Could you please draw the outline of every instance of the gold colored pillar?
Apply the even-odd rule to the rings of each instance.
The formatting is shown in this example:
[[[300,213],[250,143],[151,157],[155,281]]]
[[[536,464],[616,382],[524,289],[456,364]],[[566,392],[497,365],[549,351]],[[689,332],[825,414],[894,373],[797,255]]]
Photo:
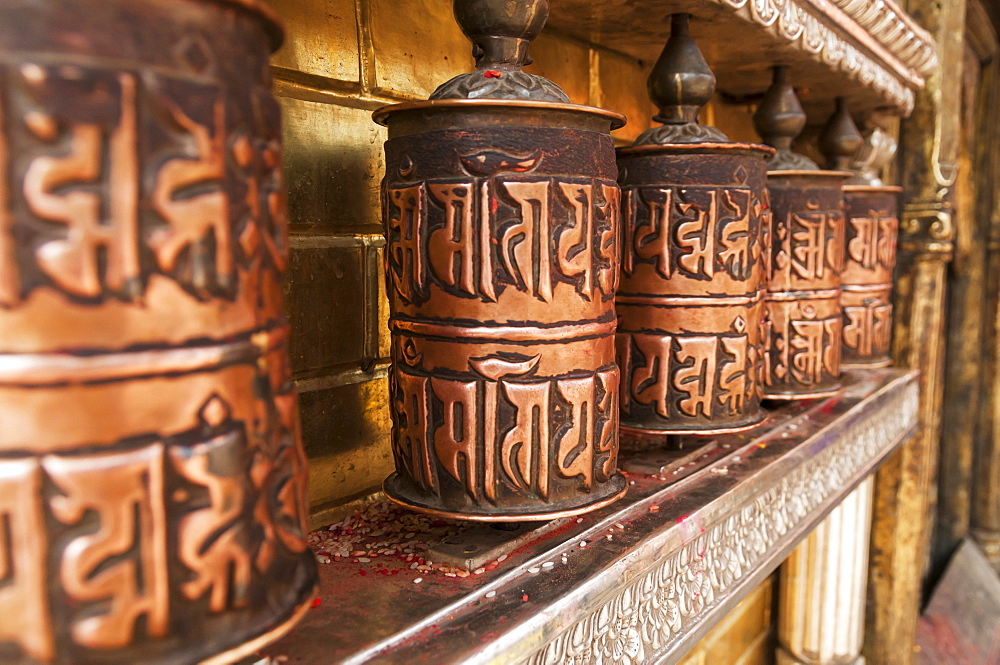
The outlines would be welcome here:
[[[938,68],[918,94],[913,115],[903,123],[900,144],[900,172],[906,195],[902,217],[898,267],[896,276],[893,357],[896,364],[921,370],[920,427],[916,435],[886,462],[876,475],[865,643],[865,653],[870,665],[910,665],[914,659],[914,646],[936,497],[936,476],[941,426],[941,410],[944,376],[947,270],[954,249],[954,188],[956,180],[960,122],[961,76],[966,1],[911,0],[906,8],[934,36],[939,46]]]
[[[777,665],[864,665],[865,661],[861,654],[863,638],[866,588],[874,479],[870,475],[797,547],[782,566],[779,599]]]

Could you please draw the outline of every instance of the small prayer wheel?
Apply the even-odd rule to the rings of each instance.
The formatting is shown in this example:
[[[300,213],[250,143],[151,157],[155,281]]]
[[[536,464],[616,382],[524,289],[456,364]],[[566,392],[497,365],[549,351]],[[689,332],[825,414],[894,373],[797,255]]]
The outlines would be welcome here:
[[[841,297],[841,275],[844,265],[844,208],[842,187],[850,172],[820,169],[815,163],[791,150],[792,142],[805,125],[806,117],[791,85],[787,82],[785,67],[774,67],[774,80],[754,116],[755,127],[766,143],[776,148],[776,155],[769,161],[767,178],[773,217],[764,342],[766,348],[763,375],[763,396],[769,399],[796,399],[828,396],[840,389],[842,324]]]
[[[388,126],[383,202],[392,343],[391,394],[395,472],[383,485],[388,496],[400,504],[432,514],[481,521],[545,520],[595,509],[624,495],[627,482],[617,470],[619,373],[614,356],[614,298],[618,282],[620,193],[610,130],[624,125],[623,115],[570,103],[565,93],[549,80],[522,72],[530,41],[540,33],[549,12],[548,0],[454,0],[455,17],[475,46],[477,70],[444,83],[428,101],[394,105],[375,112],[375,120]]]
[[[765,157],[775,154],[767,146],[731,142],[719,129],[698,124],[698,112],[713,94],[716,80],[688,31],[688,14],[674,14],[670,38],[651,74],[648,88],[661,113],[654,118],[663,125],[645,132],[633,145],[617,151],[623,197],[622,279],[617,300],[618,318],[617,355],[622,374],[620,393],[623,434],[704,434],[736,431],[757,425],[765,415],[760,406],[760,337],[763,319],[766,257],[770,213],[767,202]]]
[[[870,130],[866,139],[859,133],[842,99],[838,99],[836,111],[824,128],[820,144],[831,168],[854,170],[854,174],[843,187],[846,217],[846,243],[845,266],[842,276],[843,337],[842,366],[845,370],[884,367],[892,364],[889,354],[892,328],[892,294],[898,232],[898,199],[902,187],[882,185],[877,172],[895,155],[896,142],[881,131]]]
[[[8,665],[229,663],[244,659],[288,631],[310,606],[316,583],[315,557],[307,546],[306,471],[288,362],[288,329],[282,306],[282,280],[288,261],[279,105],[270,93],[269,55],[281,42],[281,27],[262,2],[246,0],[153,0],[137,2],[40,0],[0,3],[3,103],[0,107],[0,620],[0,661]]]

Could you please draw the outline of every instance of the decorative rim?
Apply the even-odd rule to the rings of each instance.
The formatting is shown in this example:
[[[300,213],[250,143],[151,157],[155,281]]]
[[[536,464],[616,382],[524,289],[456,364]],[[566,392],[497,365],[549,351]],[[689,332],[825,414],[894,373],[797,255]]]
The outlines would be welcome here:
[[[868,362],[860,361],[841,364],[841,370],[858,370],[877,369],[889,367],[891,366],[893,362],[891,358]]]
[[[222,4],[234,5],[256,15],[258,18],[262,19],[265,25],[264,29],[270,40],[272,53],[278,50],[284,42],[285,33],[284,26],[279,14],[263,0],[210,0]]]
[[[374,111],[372,115],[374,122],[386,126],[389,115],[415,110],[433,109],[454,110],[466,107],[505,108],[524,108],[540,110],[557,110],[585,115],[604,117],[611,121],[611,129],[615,130],[625,126],[627,119],[623,114],[600,108],[583,105],[524,100],[474,99],[449,99],[406,102],[384,106]]]
[[[842,189],[846,192],[869,192],[874,193],[878,192],[885,193],[903,193],[903,187],[894,185],[890,186],[857,185],[844,185]]]
[[[309,610],[318,593],[318,587],[314,586],[302,604],[297,606],[289,618],[285,621],[269,631],[239,646],[200,661],[197,665],[228,665],[248,657],[268,645],[279,640],[285,636],[293,629]]]
[[[394,495],[394,489],[391,485],[399,476],[398,472],[391,474],[383,483],[383,491],[388,499],[405,508],[438,517],[468,521],[485,522],[546,521],[588,513],[611,504],[623,497],[628,492],[628,484],[621,472],[617,472],[606,484],[611,485],[619,483],[623,485],[622,489],[594,502],[574,508],[554,512],[536,513],[489,514],[456,512],[439,509],[412,502],[400,495]]]
[[[714,154],[739,153],[754,156],[769,157],[774,155],[777,151],[772,147],[762,144],[739,142],[719,143],[706,142],[685,144],[677,143],[633,145],[620,147],[615,150],[623,157],[648,153],[705,154]]]
[[[759,418],[746,424],[740,424],[706,429],[702,428],[680,429],[671,428],[663,429],[651,429],[623,425],[619,428],[621,433],[639,437],[648,436],[675,435],[695,436],[706,435],[713,435],[744,432],[759,426],[766,420],[769,415],[765,409],[760,408],[761,414]]]
[[[764,392],[762,398],[766,400],[785,401],[807,400],[834,396],[838,394],[843,387],[842,383],[838,382],[836,386],[817,392],[805,392],[787,393],[781,394]]]
[[[766,173],[769,179],[774,177],[787,176],[791,177],[796,176],[812,176],[824,178],[846,178],[853,177],[854,173],[850,171],[830,170],[806,170],[799,169],[795,170],[770,170]]]

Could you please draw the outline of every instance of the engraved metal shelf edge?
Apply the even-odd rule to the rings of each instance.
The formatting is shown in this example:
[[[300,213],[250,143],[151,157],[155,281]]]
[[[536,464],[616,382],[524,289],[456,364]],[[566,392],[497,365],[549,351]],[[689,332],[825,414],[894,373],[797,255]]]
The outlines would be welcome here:
[[[674,663],[783,560],[802,539],[912,432],[918,420],[918,373],[894,368],[845,373],[846,387],[830,398],[781,404],[754,430],[715,437],[715,451],[674,477],[669,469],[656,476],[629,474],[633,484],[625,500],[575,520],[570,520],[516,552],[497,571],[465,580],[457,589],[443,583],[413,585],[407,577],[365,578],[366,588],[384,602],[365,603],[335,590],[359,573],[345,563],[347,578],[331,577],[325,582],[324,603],[301,628],[278,648],[301,665],[318,665],[336,660],[345,664],[430,662],[515,663],[521,665]],[[405,597],[408,610],[381,616],[377,630],[351,630],[371,625],[371,613],[388,602],[399,604]]]

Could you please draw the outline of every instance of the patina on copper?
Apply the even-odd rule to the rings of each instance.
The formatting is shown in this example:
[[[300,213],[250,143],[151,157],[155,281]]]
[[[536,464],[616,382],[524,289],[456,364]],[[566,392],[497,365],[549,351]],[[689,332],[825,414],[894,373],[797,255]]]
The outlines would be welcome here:
[[[892,294],[898,232],[898,198],[903,188],[882,185],[877,173],[893,155],[895,150],[881,150],[881,154],[864,160],[864,170],[858,172],[843,186],[846,223],[845,265],[842,275],[843,340],[842,367],[848,369],[883,367],[891,364],[890,349],[892,322]],[[820,147],[832,168],[848,169],[857,161],[856,157],[865,140],[857,129],[843,99],[838,99],[836,112],[831,116],[820,137]]]
[[[773,217],[769,274],[767,281],[764,345],[763,396],[769,399],[794,399],[819,397],[832,394],[840,388],[842,323],[840,300],[845,248],[845,229],[842,185],[850,173],[838,170],[822,170],[811,160],[792,151],[792,142],[805,125],[806,118],[792,86],[787,82],[785,67],[775,67],[774,80],[753,118],[758,132],[778,152],[769,164],[767,178]]]
[[[315,585],[315,561],[305,542],[306,468],[298,436],[295,392],[289,379],[281,285],[287,251],[279,108],[270,93],[269,52],[280,42],[280,27],[256,3],[184,0],[123,2],[51,1],[0,4],[0,52],[3,56],[0,115],[0,661],[11,665],[233,662],[281,636],[307,610]]]
[[[519,71],[527,59],[527,45],[541,29],[549,8],[546,0],[455,0],[455,16],[474,43],[479,69],[442,85],[430,101],[401,104],[376,111],[375,120],[389,126],[383,198],[392,341],[391,395],[396,472],[385,481],[385,492],[396,502],[432,514],[484,521],[547,519],[592,510],[623,496],[627,483],[617,470],[619,373],[614,359],[614,297],[618,281],[620,193],[610,130],[625,124],[622,115],[568,103],[555,84]]]
[[[624,204],[623,223],[622,280],[617,300],[618,315],[617,356],[622,375],[620,400],[623,433],[640,438],[645,434],[722,433],[754,426],[763,419],[759,378],[765,271],[770,220],[767,200],[765,157],[775,153],[765,146],[730,142],[720,130],[697,124],[698,111],[712,96],[716,80],[688,32],[688,15],[673,15],[671,35],[648,81],[652,100],[661,108],[656,120],[665,124],[645,132],[634,145],[617,151]]]

